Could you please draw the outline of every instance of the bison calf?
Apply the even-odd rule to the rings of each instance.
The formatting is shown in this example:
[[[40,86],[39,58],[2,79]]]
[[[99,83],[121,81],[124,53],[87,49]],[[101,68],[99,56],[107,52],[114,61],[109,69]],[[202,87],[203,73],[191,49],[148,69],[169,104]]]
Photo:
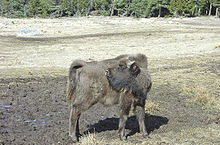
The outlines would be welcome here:
[[[138,72],[138,69],[134,69],[131,72],[134,77],[135,75],[139,86],[143,86],[143,92],[147,93],[149,91],[149,87],[151,83],[149,75],[147,71],[147,57],[142,54],[136,54],[134,55],[122,55],[115,58],[101,61],[87,62],[80,60],[74,60],[70,67],[69,74],[67,85],[67,102],[70,104],[71,108],[69,124],[69,134],[72,138],[74,142],[79,140],[79,122],[80,114],[87,110],[96,103],[100,103],[106,105],[112,105],[124,102],[120,100],[120,93],[116,89],[116,91],[110,87],[109,82],[105,74],[105,70],[109,68],[121,66],[120,67],[127,67],[129,61],[135,61],[140,68],[141,72]],[[141,117],[143,118],[144,115],[139,115],[140,125],[145,134],[143,135],[147,136],[146,130],[144,124],[143,119],[140,118]],[[125,140],[125,134],[119,130],[122,134],[120,136],[122,140]],[[136,108],[140,108],[142,114],[144,114],[144,110],[143,105]],[[123,120],[125,119],[120,119]]]
[[[150,90],[151,86],[150,76],[147,78],[149,82],[148,83],[148,88],[145,92],[143,86],[137,81],[136,77],[140,74],[141,70],[138,65],[134,62],[129,64],[129,65],[130,66],[124,65],[120,63],[118,67],[111,68],[107,69],[105,74],[112,89],[120,93],[120,114],[119,131],[119,135],[121,139],[122,140],[126,140],[125,131],[125,124],[131,109],[132,108],[135,113],[139,123],[140,131],[144,137],[148,138],[149,137],[147,132],[146,129],[144,121],[145,115],[144,109],[147,92]]]

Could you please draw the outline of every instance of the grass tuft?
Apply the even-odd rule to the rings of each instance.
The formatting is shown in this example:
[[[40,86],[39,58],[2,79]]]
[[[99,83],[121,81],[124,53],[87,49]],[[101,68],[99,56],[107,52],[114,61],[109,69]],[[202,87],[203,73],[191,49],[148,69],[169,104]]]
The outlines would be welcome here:
[[[190,87],[184,86],[181,89],[181,93],[184,95],[191,97],[190,102],[191,102],[204,106],[213,106],[217,104],[217,100],[210,94],[207,88],[199,86],[194,86]]]
[[[1,93],[1,97],[4,98],[5,98],[9,96],[8,94],[8,90],[3,91],[2,89]]]
[[[213,48],[218,49],[220,48],[220,45],[218,45]]]
[[[156,104],[150,100],[147,100],[145,106],[145,111],[150,114],[154,114],[155,112],[159,110],[159,106],[160,105]]]
[[[103,145],[107,143],[103,140],[105,139],[102,139],[98,138],[96,134],[94,133],[90,133],[84,136],[80,139],[80,144],[83,145]]]

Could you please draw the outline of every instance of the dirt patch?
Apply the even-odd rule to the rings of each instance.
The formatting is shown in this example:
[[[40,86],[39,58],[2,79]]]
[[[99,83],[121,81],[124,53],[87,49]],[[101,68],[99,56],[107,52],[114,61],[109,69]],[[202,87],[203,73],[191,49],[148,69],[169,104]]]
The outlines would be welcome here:
[[[126,143],[120,141],[117,134],[118,125],[119,121],[118,116],[118,106],[104,108],[101,104],[97,104],[89,110],[82,114],[80,121],[80,130],[82,134],[81,143],[86,145],[86,141],[102,144],[207,144],[217,144],[220,142],[219,138],[220,130],[219,122],[220,106],[219,90],[220,84],[219,74],[220,70],[219,62],[220,58],[219,51],[220,41],[219,34],[220,32],[219,19],[211,18],[176,19],[139,19],[125,18],[95,17],[87,18],[48,19],[10,19],[0,18],[3,21],[9,22],[5,26],[1,26],[0,37],[0,110],[0,144],[73,144],[68,135],[68,122],[70,109],[65,100],[66,80],[69,66],[72,60],[76,58],[80,58],[88,61],[93,60],[100,60],[113,57],[125,53],[145,53],[149,58],[149,70],[152,76],[153,83],[153,87],[149,94],[148,99],[155,108],[146,113],[146,125],[151,137],[149,140],[143,139],[138,129],[138,124],[133,115],[127,120],[126,131],[128,137],[128,142]],[[22,28],[30,26],[41,32],[41,36],[27,37],[20,37],[16,36],[17,31]],[[72,24],[68,27],[64,26],[66,21]],[[205,99],[205,103],[199,102]]]

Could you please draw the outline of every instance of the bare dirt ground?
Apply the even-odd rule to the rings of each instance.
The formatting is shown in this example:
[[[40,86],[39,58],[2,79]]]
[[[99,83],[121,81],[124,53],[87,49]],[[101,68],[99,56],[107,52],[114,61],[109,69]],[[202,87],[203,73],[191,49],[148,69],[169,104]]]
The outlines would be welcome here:
[[[153,87],[149,95],[148,99],[151,104],[146,111],[146,124],[152,139],[147,140],[142,138],[138,131],[138,124],[132,115],[127,122],[126,131],[128,135],[128,142],[126,143],[120,141],[117,134],[118,118],[118,106],[106,108],[99,104],[96,105],[82,115],[80,122],[80,130],[82,134],[90,132],[89,136],[85,136],[81,138],[81,144],[199,144],[220,144],[220,48],[220,19],[212,17],[188,18],[178,18],[160,19],[156,18],[146,19],[123,18],[113,17],[83,17],[79,18],[43,19],[12,19],[0,18],[0,144],[72,144],[71,140],[68,136],[68,128],[69,108],[65,100],[65,94],[66,80],[68,73],[68,69],[73,59],[82,59],[87,61],[108,59],[126,53],[143,53],[149,57],[149,71],[151,72],[153,81]],[[25,28],[32,28],[40,33],[36,36],[21,36],[18,31]]]

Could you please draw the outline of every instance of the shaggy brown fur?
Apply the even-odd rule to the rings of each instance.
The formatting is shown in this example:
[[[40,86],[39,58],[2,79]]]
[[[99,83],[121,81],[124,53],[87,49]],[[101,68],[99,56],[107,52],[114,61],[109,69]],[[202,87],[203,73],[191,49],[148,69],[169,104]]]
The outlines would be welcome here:
[[[71,64],[69,72],[69,77],[67,83],[67,101],[71,106],[71,110],[69,124],[69,134],[74,141],[78,141],[79,137],[79,127],[78,123],[79,119],[81,113],[89,109],[90,107],[99,102],[105,105],[111,105],[119,103],[120,93],[116,92],[117,91],[112,90],[105,75],[105,70],[111,67],[118,66],[120,60],[131,60],[136,61],[137,64],[142,67],[147,67],[147,57],[142,54],[137,54],[135,55],[122,55],[115,58],[102,61],[87,62],[80,60],[76,60]],[[141,80],[146,80],[145,78],[147,74],[143,73],[139,75]],[[145,86],[144,82],[141,83]]]
[[[122,131],[118,133],[121,133],[120,137],[124,140],[127,139],[123,135],[124,133],[125,123],[129,114],[131,108],[133,108],[132,112],[133,111],[136,111],[136,108],[139,108],[140,113],[136,113],[136,116],[139,122],[140,130],[142,133],[144,137],[148,137],[148,135],[144,122],[145,114],[144,112],[145,102],[147,95],[147,94],[150,90],[152,85],[149,73],[147,78],[145,78],[144,83],[146,80],[147,84],[147,87],[146,85],[144,90],[143,86],[138,82],[143,82],[136,78],[141,72],[141,70],[138,65],[134,62],[129,66],[120,63],[118,67],[116,67],[110,68],[106,70],[106,76],[112,89],[120,93],[120,100],[119,100],[121,108],[121,114],[119,127],[119,131],[122,130]]]

